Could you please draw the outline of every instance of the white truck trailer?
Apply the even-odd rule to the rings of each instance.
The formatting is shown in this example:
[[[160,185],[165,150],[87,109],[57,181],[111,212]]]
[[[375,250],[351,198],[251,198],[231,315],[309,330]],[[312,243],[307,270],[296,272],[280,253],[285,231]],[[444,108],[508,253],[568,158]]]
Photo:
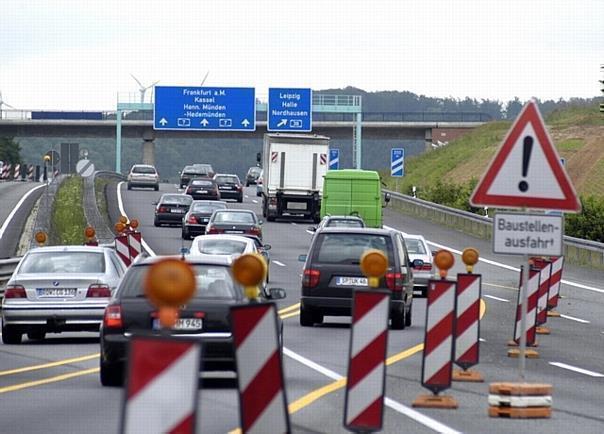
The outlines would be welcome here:
[[[323,186],[323,178],[328,169],[329,137],[318,135],[282,133],[270,133],[264,135],[263,153],[262,157],[263,167],[263,185],[262,189],[263,207],[263,215],[269,222],[286,215],[295,216],[303,216],[316,222],[320,221],[320,211]]]

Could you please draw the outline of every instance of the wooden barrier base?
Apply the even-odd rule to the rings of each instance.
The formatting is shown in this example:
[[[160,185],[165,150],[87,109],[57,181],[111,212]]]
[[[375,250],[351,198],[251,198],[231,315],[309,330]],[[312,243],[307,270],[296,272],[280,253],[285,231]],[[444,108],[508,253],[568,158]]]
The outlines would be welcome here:
[[[551,332],[550,328],[543,326],[537,326],[536,329],[536,333],[542,335],[549,335]]]
[[[554,310],[551,310],[547,312],[547,316],[550,317],[556,317],[556,318],[560,317],[560,313]]]
[[[539,354],[536,350],[528,349],[528,347],[525,351],[525,358],[534,359],[535,359],[539,358]],[[507,356],[513,358],[518,358],[520,355],[520,350],[516,348],[512,348],[514,349],[509,349],[507,353]]]
[[[482,374],[476,371],[466,370],[454,369],[452,375],[452,381],[469,382],[484,382],[484,378]]]
[[[521,396],[547,396],[552,395],[553,388],[551,384],[543,383],[523,383],[501,382],[489,383],[489,393],[494,395]]]
[[[499,407],[489,406],[488,412],[490,417],[517,418],[547,418],[551,417],[551,407],[528,407],[524,408],[514,407]]]
[[[458,409],[458,402],[452,396],[444,395],[419,395],[413,402],[411,406],[421,408],[430,408],[453,409]]]
[[[520,345],[513,340],[509,340],[511,341],[508,341],[507,346],[512,347],[517,347]],[[535,342],[531,345],[527,344],[527,347],[538,347],[538,343],[535,339]]]

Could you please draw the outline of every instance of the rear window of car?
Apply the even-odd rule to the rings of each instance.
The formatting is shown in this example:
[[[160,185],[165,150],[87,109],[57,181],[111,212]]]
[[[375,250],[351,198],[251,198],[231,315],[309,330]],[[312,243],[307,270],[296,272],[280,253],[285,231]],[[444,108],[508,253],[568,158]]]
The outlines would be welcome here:
[[[354,219],[331,219],[326,222],[326,227],[340,227],[357,228],[364,227],[364,223],[362,221]]]
[[[195,212],[207,212],[211,213],[215,210],[220,209],[226,209],[226,205],[222,203],[218,202],[216,204],[202,203],[194,203],[192,207],[192,211]]]
[[[215,212],[213,222],[218,223],[226,222],[239,223],[255,223],[255,219],[253,214],[245,212]]]
[[[229,255],[242,254],[246,247],[246,243],[242,241],[221,239],[217,240],[203,239],[197,245],[197,249],[201,254],[216,255]]]
[[[192,167],[188,169],[185,169],[183,173],[186,175],[207,175],[210,171],[210,169],[205,167]]]
[[[194,297],[198,299],[227,299],[229,300],[241,298],[242,289],[234,282],[231,276],[229,267],[217,265],[211,265],[193,264],[192,267],[196,277],[196,290]],[[119,286],[117,298],[130,298],[145,297],[143,285],[144,278],[149,268],[148,265],[133,266],[128,270]]]
[[[187,195],[171,195],[167,196],[163,196],[160,202],[164,204],[189,205],[192,201],[191,197]]]
[[[248,173],[251,174],[260,174],[262,169],[257,167],[253,167],[249,169]]]
[[[86,273],[104,273],[106,268],[104,254],[97,252],[64,252],[51,251],[47,252],[36,252],[28,254],[24,259],[18,273],[57,273],[61,274]]]
[[[202,186],[211,187],[213,184],[214,183],[210,180],[205,180],[195,179],[191,181],[191,185],[196,186]]]
[[[389,263],[393,264],[393,252],[392,241],[390,237],[376,234],[363,234],[335,233],[333,234],[320,234],[317,241],[313,260],[319,263],[340,264],[359,264],[362,254],[369,249],[377,249],[382,251],[388,258]]]
[[[214,180],[218,183],[239,183],[239,181],[238,177],[232,176],[217,176]]]
[[[155,174],[156,172],[155,168],[147,166],[134,166],[132,169],[133,174],[134,173],[147,174]]]
[[[427,252],[423,243],[421,240],[417,239],[409,238],[405,238],[405,242],[409,254],[427,254]]]

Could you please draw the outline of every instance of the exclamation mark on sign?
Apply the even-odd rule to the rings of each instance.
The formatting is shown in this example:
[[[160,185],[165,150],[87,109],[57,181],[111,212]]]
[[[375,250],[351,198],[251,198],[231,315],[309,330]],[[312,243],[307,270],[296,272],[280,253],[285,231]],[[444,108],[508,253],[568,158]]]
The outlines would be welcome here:
[[[523,141],[523,154],[522,169],[522,173],[523,179],[527,177],[529,164],[533,145],[533,138],[530,136],[526,136]],[[518,185],[519,190],[522,192],[528,191],[529,186],[527,182],[523,180]]]

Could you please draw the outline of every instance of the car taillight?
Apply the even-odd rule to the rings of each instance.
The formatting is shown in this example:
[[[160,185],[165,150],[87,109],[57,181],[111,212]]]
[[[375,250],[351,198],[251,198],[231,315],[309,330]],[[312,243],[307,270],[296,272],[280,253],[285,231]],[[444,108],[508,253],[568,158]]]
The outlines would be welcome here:
[[[315,269],[305,269],[303,273],[302,282],[303,287],[313,288],[317,286],[319,282],[320,276],[320,271]]]
[[[272,205],[277,205],[277,198],[275,197],[271,197],[269,200],[269,204]]]
[[[260,235],[261,233],[261,229],[258,227],[252,227],[249,232],[252,235]]]
[[[187,188],[185,193],[188,194],[192,194],[193,190],[193,188],[191,187],[189,187]]]
[[[105,308],[103,323],[104,328],[122,328],[123,326],[121,307],[120,305],[110,305]]]
[[[192,224],[197,224],[198,222],[197,218],[193,215],[190,215],[187,220],[187,223]]]
[[[387,273],[385,276],[386,285],[389,289],[393,291],[400,292],[403,290],[403,282],[405,275],[401,273]]]
[[[210,234],[219,234],[225,232],[221,229],[215,228],[214,226],[210,226],[207,230],[207,233]]]
[[[18,298],[27,298],[26,292],[24,287],[20,285],[11,285],[7,286],[5,291],[4,298],[8,299],[11,298],[13,299]]]
[[[111,297],[111,292],[110,288],[106,285],[102,284],[91,284],[88,289],[86,297],[95,298],[106,298]]]
[[[419,269],[423,271],[431,271],[432,269],[432,264],[428,264],[424,263]]]
[[[160,208],[159,206],[158,212],[161,213],[165,213],[169,212],[169,208],[162,206]]]
[[[243,186],[241,185],[237,185],[237,189],[238,191],[242,191]]]

